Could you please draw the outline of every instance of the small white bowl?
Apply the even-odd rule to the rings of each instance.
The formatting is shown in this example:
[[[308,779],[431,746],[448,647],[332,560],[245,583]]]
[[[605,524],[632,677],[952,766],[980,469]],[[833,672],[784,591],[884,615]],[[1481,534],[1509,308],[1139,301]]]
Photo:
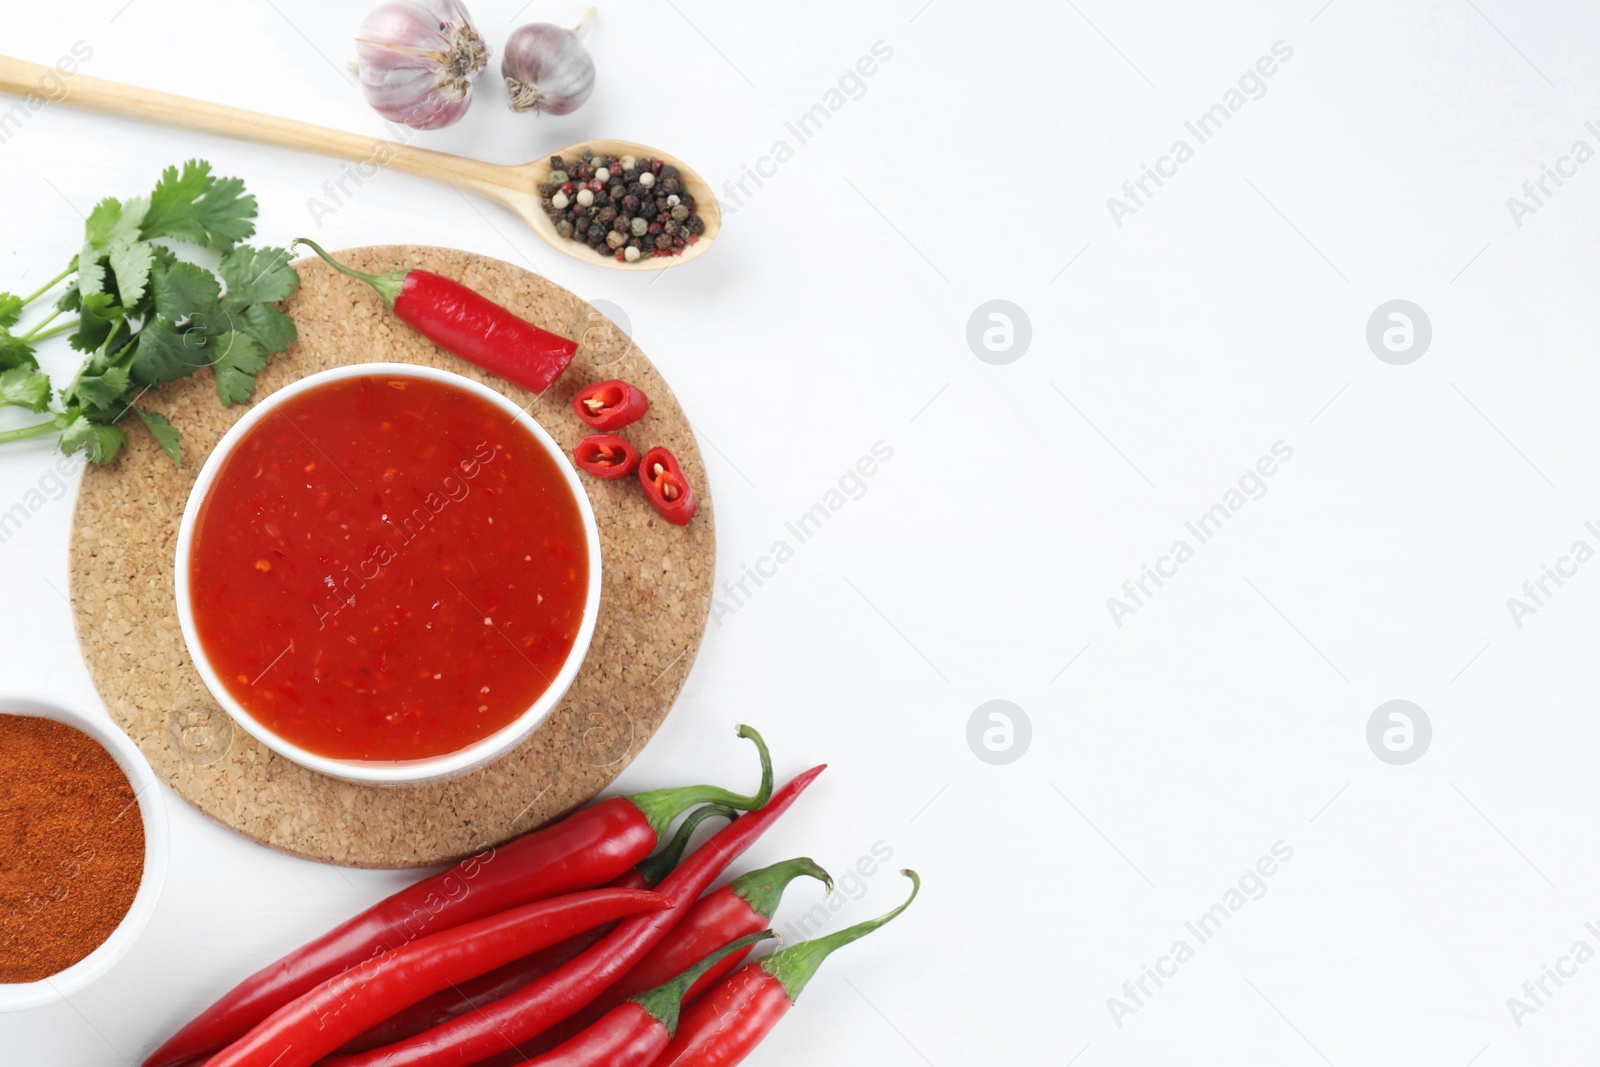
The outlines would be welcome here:
[[[560,703],[584,661],[597,620],[601,585],[601,551],[598,528],[587,494],[565,452],[531,416],[501,393],[457,374],[419,365],[377,362],[340,367],[316,373],[284,387],[249,410],[221,439],[204,464],[190,494],[181,521],[176,551],[176,600],[180,625],[189,653],[212,696],[241,727],[272,750],[294,762],[325,775],[370,784],[405,785],[439,781],[468,773],[505,755],[532,733]],[[365,376],[409,377],[443,382],[492,402],[517,423],[555,460],[578,507],[585,534],[589,566],[587,595],[578,635],[554,681],[527,711],[499,730],[463,748],[441,755],[406,761],[371,761],[331,758],[313,753],[280,736],[254,717],[229,692],[210,663],[195,627],[189,588],[189,559],[198,513],[223,464],[242,438],[281,401],[332,381]]]
[[[164,799],[152,769],[134,743],[105,716],[60,701],[31,694],[0,693],[0,714],[41,717],[64,723],[88,735],[106,749],[129,780],[136,796],[143,823],[145,854],[141,882],[129,910],[109,937],[85,958],[50,977],[31,983],[0,983],[0,1014],[50,1004],[79,992],[109,971],[130,949],[144,929],[154,911],[163,885],[169,856],[169,831]]]

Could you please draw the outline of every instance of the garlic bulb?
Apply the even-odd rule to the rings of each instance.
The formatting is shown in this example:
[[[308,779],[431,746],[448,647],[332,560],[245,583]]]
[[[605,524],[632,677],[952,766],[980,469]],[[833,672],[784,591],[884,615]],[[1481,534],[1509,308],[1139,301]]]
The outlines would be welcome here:
[[[511,96],[511,108],[518,112],[537,110],[553,115],[565,115],[575,110],[586,101],[593,89],[595,72],[593,60],[581,42],[581,37],[596,13],[590,7],[573,30],[547,23],[524,25],[515,30],[506,44],[502,73]]]
[[[471,101],[472,81],[486,68],[489,52],[463,5],[456,0],[393,0],[374,9],[362,23],[356,41],[362,89],[370,105],[386,118],[419,129],[435,129],[450,125],[462,118]]]

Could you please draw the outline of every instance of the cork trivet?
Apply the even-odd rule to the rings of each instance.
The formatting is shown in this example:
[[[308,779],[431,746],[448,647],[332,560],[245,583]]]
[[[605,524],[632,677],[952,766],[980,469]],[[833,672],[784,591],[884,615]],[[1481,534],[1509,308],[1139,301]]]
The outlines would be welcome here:
[[[586,429],[567,406],[578,387],[616,376],[638,384],[652,400],[649,414],[627,432],[638,446],[666,445],[679,457],[700,501],[697,517],[684,529],[657,518],[632,478],[612,483],[583,477],[600,529],[604,575],[599,620],[585,664],[562,704],[525,743],[487,768],[445,783],[408,787],[361,786],[322,776],[276,755],[236,725],[211,698],[186,651],[174,609],[174,555],[179,517],[202,461],[245,408],[220,406],[209,373],[169,384],[146,399],[182,430],[183,466],[176,469],[145,432],[134,429],[126,452],[114,466],[86,470],[77,500],[70,554],[71,594],[77,634],[96,687],[112,715],[176,792],[209,816],[260,843],[305,858],[358,867],[407,867],[443,863],[532,829],[596,795],[637,755],[668,713],[690,670],[705,630],[713,584],[714,530],[704,467],[688,421],[660,374],[623,332],[576,296],[529,271],[476,254],[422,246],[386,246],[340,252],[338,258],[370,273],[420,266],[458,280],[523,316],[582,342],[573,367],[540,398],[481,372],[432,345],[388,312],[370,288],[311,259],[297,263],[303,286],[285,306],[298,325],[299,340],[260,375],[256,401],[315,370],[384,359],[449,369],[500,390],[531,413],[569,451]]]

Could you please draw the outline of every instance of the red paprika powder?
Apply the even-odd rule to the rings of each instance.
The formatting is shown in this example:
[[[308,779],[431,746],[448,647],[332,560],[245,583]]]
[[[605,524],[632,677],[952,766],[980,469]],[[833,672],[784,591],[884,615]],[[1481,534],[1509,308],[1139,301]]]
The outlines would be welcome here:
[[[45,718],[0,714],[0,983],[26,983],[49,977],[82,960],[109,937],[130,909],[142,878],[145,844],[142,816],[131,784],[110,754],[95,740],[69,725]]]

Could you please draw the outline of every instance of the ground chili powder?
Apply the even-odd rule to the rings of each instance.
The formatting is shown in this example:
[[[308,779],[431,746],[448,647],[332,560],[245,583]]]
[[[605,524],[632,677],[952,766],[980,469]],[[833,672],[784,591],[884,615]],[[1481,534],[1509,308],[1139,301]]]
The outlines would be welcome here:
[[[108,752],[95,740],[73,727],[44,718],[0,714],[0,983],[24,983],[46,978],[83,959],[108,938],[130,908],[142,877],[145,844],[142,819],[131,784]]]

